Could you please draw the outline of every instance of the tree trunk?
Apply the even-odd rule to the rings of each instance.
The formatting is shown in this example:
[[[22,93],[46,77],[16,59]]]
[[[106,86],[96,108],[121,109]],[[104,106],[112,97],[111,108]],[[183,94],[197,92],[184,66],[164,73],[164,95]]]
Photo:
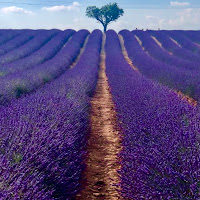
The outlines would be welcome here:
[[[104,25],[104,31],[105,33],[107,29],[107,25]]]

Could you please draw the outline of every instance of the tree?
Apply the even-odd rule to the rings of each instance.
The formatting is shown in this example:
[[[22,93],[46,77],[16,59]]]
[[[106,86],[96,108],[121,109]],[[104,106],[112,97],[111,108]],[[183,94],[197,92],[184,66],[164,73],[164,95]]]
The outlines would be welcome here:
[[[105,5],[100,8],[100,9],[95,6],[91,6],[87,7],[86,12],[86,16],[90,18],[94,18],[103,25],[104,29],[104,32],[106,32],[108,24],[109,24],[114,21],[116,21],[119,17],[123,15],[124,11],[118,7],[117,3],[112,3]]]

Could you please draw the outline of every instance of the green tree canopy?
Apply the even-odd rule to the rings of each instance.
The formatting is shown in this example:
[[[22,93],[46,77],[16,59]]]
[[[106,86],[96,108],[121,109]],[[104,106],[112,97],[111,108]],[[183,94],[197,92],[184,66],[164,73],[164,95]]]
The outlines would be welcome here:
[[[111,22],[116,21],[119,17],[123,15],[124,11],[118,7],[117,3],[112,3],[105,5],[100,8],[99,8],[95,6],[91,6],[87,7],[86,12],[86,16],[90,18],[94,18],[103,25],[104,29],[104,33],[107,29],[107,27]]]

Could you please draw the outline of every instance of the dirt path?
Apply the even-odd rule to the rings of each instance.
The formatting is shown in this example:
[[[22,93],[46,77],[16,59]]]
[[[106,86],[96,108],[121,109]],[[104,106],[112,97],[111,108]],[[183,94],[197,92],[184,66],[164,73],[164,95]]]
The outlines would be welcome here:
[[[142,48],[144,52],[150,56],[150,53],[149,55],[148,50],[147,52],[143,45],[141,40],[140,40],[138,36],[134,35],[136,39]]]
[[[90,36],[89,34],[86,38],[82,47],[80,50],[79,54],[75,60],[70,66],[70,69],[74,68],[74,67],[78,62],[80,59],[80,58],[84,51],[86,46],[89,39],[89,35]]]
[[[174,39],[170,37],[169,37],[175,44],[182,48],[182,46]]]
[[[193,42],[193,43],[199,47],[200,47],[200,44],[196,42],[191,41]]]
[[[158,41],[156,37],[152,36],[151,36],[154,41],[163,49],[169,53],[171,55],[173,55],[173,53],[169,51],[167,51],[167,50],[163,48],[162,43]]]
[[[181,99],[187,102],[194,107],[198,106],[197,105],[197,101],[196,101],[192,98],[184,94],[180,91],[176,91],[174,90]]]
[[[131,60],[128,55],[128,51],[127,53],[124,43],[124,40],[122,36],[119,34],[119,36],[118,34],[119,38],[122,50],[122,53],[127,62],[135,71],[139,72],[139,69],[138,71],[137,67],[134,66]]]
[[[105,53],[104,49],[105,41],[105,37],[104,35],[102,45],[101,60],[98,80],[95,94],[91,102],[91,114],[90,118],[91,122],[91,131],[90,135],[88,148],[87,167],[85,172],[85,176],[83,182],[85,185],[85,189],[81,193],[77,195],[77,200],[91,200],[95,199],[102,200],[115,200],[122,199],[117,191],[119,182],[120,181],[119,176],[117,172],[120,168],[119,160],[117,155],[121,149],[120,140],[117,129],[116,124],[116,115],[108,83],[107,77],[105,71]]]

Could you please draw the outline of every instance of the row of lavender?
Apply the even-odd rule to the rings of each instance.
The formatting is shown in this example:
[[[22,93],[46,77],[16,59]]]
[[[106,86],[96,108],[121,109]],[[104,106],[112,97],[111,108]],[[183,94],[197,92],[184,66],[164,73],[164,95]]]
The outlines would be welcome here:
[[[185,35],[183,31],[162,31],[166,33],[172,38],[180,44],[178,45],[180,45],[185,48],[199,55],[200,55],[200,46],[198,44],[191,41],[193,39],[189,37],[186,36],[190,36],[187,33],[187,31]]]
[[[189,50],[185,48],[180,46],[175,40],[166,33],[168,32],[162,31],[149,31],[146,33],[150,33],[150,35],[154,36],[162,45],[162,47],[173,54],[173,55],[182,59],[193,61],[197,62],[199,65],[199,57],[200,55],[196,54],[196,53]],[[193,43],[192,41],[189,42]]]
[[[23,58],[20,59],[10,63],[5,64],[2,66],[0,68],[1,77],[9,74],[18,72],[23,71],[35,65],[41,64],[55,56],[65,44],[68,40],[75,32],[75,31],[68,29],[66,30],[58,33],[43,46],[38,50],[36,51],[32,51],[31,55],[27,56],[24,55]],[[27,51],[26,49],[30,49],[30,46],[34,44],[34,41],[30,41],[30,45],[29,44],[23,45],[21,48],[25,52]],[[45,32],[39,32],[40,37],[44,37],[46,41],[48,38],[49,40],[48,36],[45,37]],[[13,54],[15,57],[16,55],[15,51],[19,52],[19,48],[15,49],[17,50],[12,50],[15,52],[9,52],[9,54]],[[39,44],[41,45],[41,40],[38,39],[40,38],[36,38]],[[23,34],[23,37],[25,37],[25,34]]]
[[[12,99],[17,97],[24,93],[30,92],[45,82],[49,80],[48,75],[49,73],[43,75],[43,82],[39,76],[38,78],[32,82],[38,82],[37,86],[31,87],[32,80],[29,76],[42,66],[50,65],[64,44],[75,31],[67,30],[63,32],[56,30],[47,31],[41,30],[37,31],[25,30],[19,35],[17,31],[12,31],[14,39],[0,46],[0,50],[4,50],[10,46],[16,47],[16,41],[25,41],[29,38],[28,42],[18,48],[16,48],[1,56],[0,59],[2,63],[6,61],[7,63],[0,67],[0,73],[1,77],[0,83],[1,87],[0,92],[1,98],[0,103],[4,104]],[[178,50],[182,52],[182,58],[186,55],[194,62],[181,59],[169,54],[169,53],[157,45],[150,36],[150,35],[142,31],[133,31],[133,34],[136,34],[142,40],[142,44],[151,56],[165,63],[172,65],[172,66],[167,65],[162,65],[162,63],[150,58],[142,52],[141,53],[139,58],[136,49],[141,51],[135,44],[137,41],[130,43],[133,45],[132,49],[127,52],[134,54],[137,59],[131,56],[134,61],[143,61],[144,56],[147,59],[137,68],[143,68],[141,71],[146,74],[146,75],[183,92],[194,97],[199,89],[197,85],[198,79],[197,71],[199,67],[197,62],[200,58],[198,56],[185,49],[178,46],[166,35],[161,31],[149,31],[148,33],[160,35],[164,36],[164,41],[160,40],[164,46],[168,42],[172,46],[178,48]],[[153,67],[152,72],[143,64],[152,60],[155,61],[151,63]],[[195,71],[188,73],[186,69],[195,69]],[[188,82],[182,85],[181,82],[186,79]],[[176,67],[181,68],[178,70],[173,68]],[[50,60],[50,62],[44,63],[44,62]],[[145,66],[148,72],[144,70]],[[193,79],[193,83],[189,81]],[[43,63],[45,65],[39,65]],[[163,66],[166,68],[163,70]],[[166,74],[169,77],[165,77]],[[121,32],[123,36],[123,31]],[[3,36],[4,39],[5,34]]]
[[[90,36],[84,52],[76,66],[72,69],[67,71],[61,76],[52,82],[39,89],[34,93],[21,98],[12,102],[9,106],[1,108],[0,113],[0,174],[0,199],[6,199],[69,199],[73,198],[80,188],[80,180],[84,165],[83,161],[86,151],[87,138],[89,123],[89,106],[90,96],[94,91],[97,80],[101,46],[102,36],[102,32],[96,29]],[[75,49],[79,44],[71,43],[70,48]],[[83,37],[83,33],[79,33],[77,37]],[[66,63],[65,68],[69,65]]]
[[[170,65],[173,65],[184,70],[184,68],[190,70],[200,70],[200,56],[197,55],[183,48],[182,48],[176,44],[165,34],[160,31],[155,33],[154,35],[161,35],[164,40],[164,43],[159,37],[158,41],[163,45],[164,45],[164,48],[160,47],[154,40],[148,32],[140,31],[133,31],[133,34],[137,35],[141,41],[142,45],[149,54],[156,59],[161,61]],[[169,44],[173,45],[180,51],[184,52],[181,58],[173,54],[171,54],[165,49],[163,49],[167,46],[166,43]],[[169,48],[166,49],[170,50]]]
[[[194,31],[182,31],[183,34],[194,42],[196,42],[198,45],[200,42],[200,31],[196,31],[192,30]]]
[[[175,66],[177,64],[171,65],[167,64],[156,59],[151,56],[144,51],[137,40],[134,36],[134,32],[130,32],[126,30],[122,30],[124,31],[120,31],[120,33],[123,37],[125,46],[129,56],[133,63],[139,70],[141,73],[152,79],[176,90],[178,90],[190,96],[199,101],[200,99],[200,71],[198,70],[188,70],[183,67],[183,68]],[[142,36],[143,39],[143,33],[139,34],[138,32],[137,34]],[[184,60],[182,60],[183,64],[184,66]],[[195,65],[192,66],[195,67]],[[167,55],[166,58],[167,60]]]
[[[15,37],[8,38],[9,34],[4,35],[3,33],[2,35],[0,31],[0,55],[2,55],[6,53],[11,50],[19,47],[27,42],[32,39],[37,32],[36,30],[28,30],[30,31],[26,31],[20,32],[22,33],[18,35],[14,35]]]
[[[74,62],[79,53],[80,49],[83,45],[87,36],[90,34],[87,30],[81,30],[76,33],[72,30],[68,30],[62,33],[61,33],[56,37],[47,43],[42,49],[28,57],[20,60],[17,62],[18,66],[14,66],[16,62],[8,64],[14,70],[17,68],[16,72],[3,77],[0,80],[0,104],[8,104],[11,100],[19,97],[25,93],[29,93],[37,89],[37,88],[54,79],[66,71],[70,66],[72,62]],[[40,60],[43,59],[51,58],[45,62],[37,65],[32,66],[35,61],[39,57],[42,56]],[[63,44],[73,33],[71,40],[62,48]],[[57,48],[54,49],[52,45],[57,44]],[[55,54],[53,58],[51,54]]]
[[[2,45],[0,45],[0,62],[5,64],[1,64],[0,69],[0,76],[2,77],[9,74],[17,72],[22,71],[31,67],[42,63],[50,59],[56,55],[67,41],[75,32],[75,31],[69,29],[65,31],[51,30],[32,30],[24,31],[19,35],[10,40]],[[5,38],[5,35],[0,35],[0,38]]]
[[[5,54],[0,56],[0,64],[9,63],[22,58],[26,56],[28,56],[33,52],[37,50],[43,46],[46,43],[54,36],[60,32],[59,30],[53,30],[55,29],[51,30],[36,31],[36,34],[35,33],[35,31],[28,31],[30,35],[32,35],[35,34],[35,36],[24,44],[19,47],[12,50]]]
[[[123,196],[129,199],[188,199],[188,200],[200,198],[200,168],[199,145],[198,141],[199,135],[199,116],[196,115],[197,111],[191,106],[177,97],[175,93],[167,88],[160,85],[146,78],[132,69],[124,59],[117,34],[113,31],[107,31],[106,38],[106,71],[114,102],[116,106],[119,123],[121,129],[123,150],[120,155],[122,164],[122,169],[120,170],[121,178],[121,191]]]
[[[25,33],[27,30],[2,30],[1,28],[0,33],[0,45],[2,45],[9,41],[10,40],[14,39],[15,38],[21,34]]]

